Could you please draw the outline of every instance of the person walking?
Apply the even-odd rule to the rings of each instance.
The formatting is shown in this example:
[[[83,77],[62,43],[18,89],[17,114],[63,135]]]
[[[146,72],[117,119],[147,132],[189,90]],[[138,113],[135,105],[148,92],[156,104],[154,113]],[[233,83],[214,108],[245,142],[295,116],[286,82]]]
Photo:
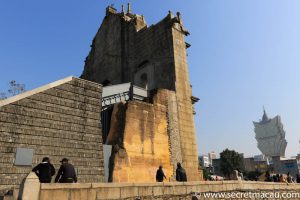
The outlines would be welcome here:
[[[55,169],[54,167],[51,163],[49,158],[48,157],[44,157],[42,160],[42,162],[40,163],[31,170],[39,177],[39,181],[42,183],[50,183],[52,178],[55,174]]]
[[[63,158],[60,162],[62,163],[55,179],[55,182],[64,183],[72,183],[77,182],[77,178],[75,170],[72,164],[69,163],[67,158]]]
[[[156,177],[156,181],[159,182],[163,182],[164,178],[166,179],[166,177],[162,169],[162,166],[159,166],[159,169],[157,170]]]
[[[162,170],[162,166],[160,165],[156,172],[156,182],[163,182],[165,177],[166,180],[167,178],[165,175],[164,171]]]
[[[182,182],[186,182],[187,180],[187,178],[185,170],[181,165],[180,163],[177,163],[176,176],[176,181]]]

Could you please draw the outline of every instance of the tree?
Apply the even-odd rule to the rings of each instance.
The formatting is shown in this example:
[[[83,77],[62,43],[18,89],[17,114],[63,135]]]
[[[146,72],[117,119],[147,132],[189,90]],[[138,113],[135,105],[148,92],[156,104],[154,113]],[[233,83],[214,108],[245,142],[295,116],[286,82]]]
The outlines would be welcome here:
[[[228,177],[229,177],[232,172],[237,169],[241,171],[242,171],[244,167],[243,164],[243,156],[239,154],[239,153],[233,150],[225,149],[224,151],[220,153],[220,169],[225,176]]]
[[[208,180],[210,175],[211,175],[207,169],[205,168],[202,169],[203,172],[203,176],[204,180]]]
[[[14,80],[13,80],[9,82],[10,88],[9,86],[8,93],[12,96],[14,96],[22,93],[26,91],[25,89],[25,85],[23,84],[18,83]]]
[[[8,88],[7,93],[3,92],[0,92],[0,100],[6,99],[6,98],[20,94],[26,91],[25,86],[25,84],[22,84],[18,83],[14,80],[13,80],[9,82],[9,90]]]
[[[6,97],[6,93],[4,92],[0,92],[0,100],[1,100],[8,98]]]

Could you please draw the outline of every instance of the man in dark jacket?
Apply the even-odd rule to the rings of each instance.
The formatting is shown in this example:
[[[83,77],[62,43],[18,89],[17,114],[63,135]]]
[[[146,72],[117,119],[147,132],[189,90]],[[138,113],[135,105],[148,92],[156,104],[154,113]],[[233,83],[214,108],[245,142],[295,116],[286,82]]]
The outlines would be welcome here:
[[[41,183],[50,183],[51,181],[52,176],[55,174],[55,170],[54,166],[50,163],[50,159],[48,157],[44,157],[41,163],[40,163],[31,170],[36,173],[37,177],[38,176]]]
[[[178,164],[177,162],[176,177],[176,181],[182,182],[186,182],[187,180],[187,178],[186,173],[184,169],[179,162]]]
[[[75,170],[73,166],[69,163],[67,158],[63,158],[62,161],[59,161],[62,163],[55,179],[55,182],[64,183],[72,183],[77,182],[77,178]]]
[[[159,166],[159,169],[157,170],[156,177],[156,181],[159,182],[163,182],[164,178],[166,179],[166,177],[162,169],[162,166]]]

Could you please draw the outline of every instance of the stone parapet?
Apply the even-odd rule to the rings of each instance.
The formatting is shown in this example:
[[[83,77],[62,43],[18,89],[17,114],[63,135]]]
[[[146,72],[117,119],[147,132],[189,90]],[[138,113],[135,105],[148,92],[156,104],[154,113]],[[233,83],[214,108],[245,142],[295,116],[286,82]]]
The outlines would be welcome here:
[[[220,181],[216,182],[196,181],[194,182],[185,182],[183,183],[179,182],[157,183],[96,183],[74,184],[41,184],[39,200],[78,200],[76,199],[85,200],[110,200],[117,199],[121,200],[130,199],[134,200],[137,199],[170,199],[174,200],[179,199],[183,200],[188,199],[205,199],[200,197],[200,193],[209,192],[215,193],[220,192],[238,192],[242,193],[251,192],[255,193],[274,192],[284,193],[300,191],[300,184],[293,184],[287,185],[283,183],[256,182],[248,181]]]

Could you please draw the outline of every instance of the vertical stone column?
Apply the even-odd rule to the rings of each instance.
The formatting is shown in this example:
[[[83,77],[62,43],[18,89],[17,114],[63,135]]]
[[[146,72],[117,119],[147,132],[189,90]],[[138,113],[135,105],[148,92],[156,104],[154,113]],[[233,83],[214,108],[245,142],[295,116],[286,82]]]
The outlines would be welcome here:
[[[168,131],[170,144],[171,162],[174,167],[174,175],[171,179],[176,180],[175,174],[176,168],[178,162],[182,163],[182,154],[181,149],[179,128],[178,111],[178,107],[176,98],[176,94],[174,92],[168,91],[167,100],[167,111],[168,127]]]
[[[39,200],[40,184],[39,180],[35,173],[33,172],[29,172],[31,173],[27,176],[22,189],[23,189],[22,194],[22,200]]]
[[[182,166],[186,169],[188,181],[194,181],[201,180],[201,176],[198,170],[198,155],[196,141],[196,135],[194,121],[192,99],[191,101],[192,92],[188,72],[187,56],[184,31],[183,25],[178,23],[174,23],[172,29],[173,43],[174,59],[176,79],[175,86],[176,92],[176,96],[178,112],[179,130],[180,135],[182,158]]]

